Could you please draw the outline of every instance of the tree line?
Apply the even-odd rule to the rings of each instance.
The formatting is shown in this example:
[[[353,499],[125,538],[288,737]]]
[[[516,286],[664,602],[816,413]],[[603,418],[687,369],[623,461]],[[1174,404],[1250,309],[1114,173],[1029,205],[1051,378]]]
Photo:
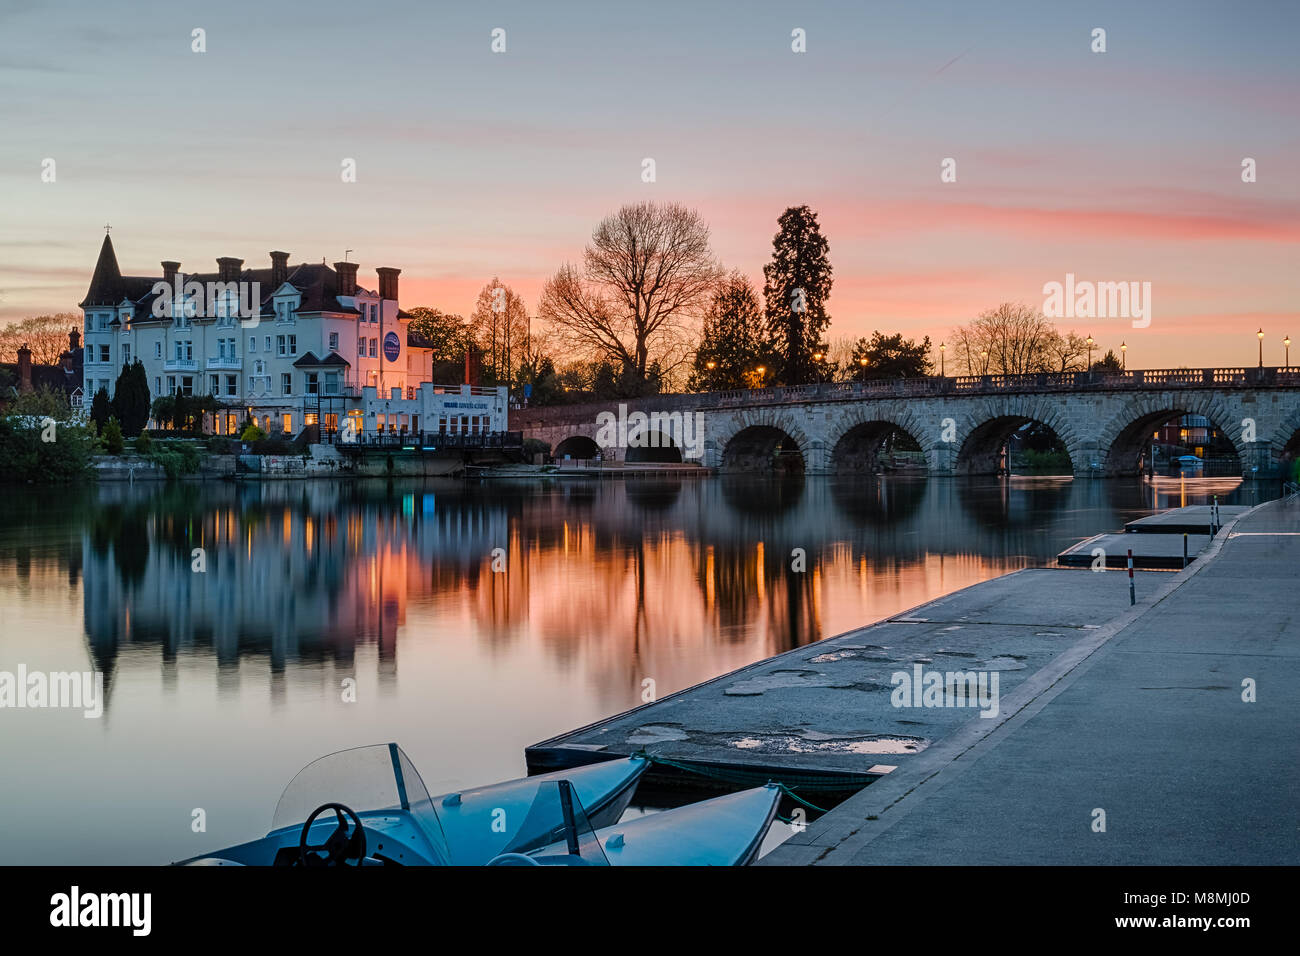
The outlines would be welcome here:
[[[469,320],[428,308],[415,308],[412,326],[435,345],[435,381],[460,382],[463,351],[474,348],[482,355],[485,384],[509,384],[518,395],[528,385],[532,404],[641,396],[669,389],[707,391],[848,380],[907,378],[936,374],[974,375],[1083,370],[1090,343],[1076,332],[1059,332],[1041,312],[1023,304],[1002,303],[953,331],[942,358],[929,336],[911,340],[899,332],[827,340],[831,319],[826,306],[834,283],[828,243],[814,210],[805,205],[789,207],[779,217],[760,291],[742,271],[725,269],[711,252],[709,227],[696,211],[674,203],[642,202],[625,206],[598,223],[579,261],[563,263],[542,288],[534,328],[521,297],[495,278],[482,289]],[[1121,366],[1113,351],[1092,366],[1099,369]]]

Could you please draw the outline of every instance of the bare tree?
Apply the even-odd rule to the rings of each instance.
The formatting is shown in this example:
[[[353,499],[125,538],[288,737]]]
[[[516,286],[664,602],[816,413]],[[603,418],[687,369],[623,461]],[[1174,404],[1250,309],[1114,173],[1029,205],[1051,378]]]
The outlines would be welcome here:
[[[69,346],[69,331],[74,328],[81,330],[82,316],[73,312],[31,317],[5,325],[0,325],[0,361],[16,362],[18,348],[27,343],[32,353],[32,363],[42,365],[56,365]]]
[[[1024,374],[1052,370],[1056,356],[1052,350],[1053,340],[1061,337],[1042,313],[1023,303],[1004,303],[993,309],[987,310],[969,325],[955,329],[955,357],[959,365],[964,365],[968,375],[995,374]]]
[[[514,368],[522,361],[528,361],[528,318],[524,300],[495,276],[479,293],[470,321],[473,336],[477,345],[489,356],[489,365],[499,382],[511,381]]]
[[[643,381],[652,362],[675,366],[688,356],[687,329],[690,320],[701,315],[722,273],[709,247],[709,229],[697,213],[680,205],[644,202],[625,206],[598,224],[584,254],[583,269],[567,263],[545,284],[538,314],[553,325],[558,337],[575,355],[610,361]]]
[[[1063,334],[1056,331],[1048,343],[1047,352],[1051,361],[1053,371],[1086,371],[1088,349],[1086,338],[1072,331]]]

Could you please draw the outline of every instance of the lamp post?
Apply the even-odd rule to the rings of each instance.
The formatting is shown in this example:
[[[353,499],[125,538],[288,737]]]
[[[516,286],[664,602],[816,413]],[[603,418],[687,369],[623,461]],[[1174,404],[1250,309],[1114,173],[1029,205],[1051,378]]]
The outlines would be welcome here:
[[[814,367],[814,378],[819,384],[822,371],[822,366],[821,364],[824,356],[822,352],[819,351],[812,354],[812,358],[815,364]]]
[[[941,377],[946,377],[945,360],[945,356],[946,344],[941,343],[939,347],[941,355]]]
[[[988,358],[988,351],[986,348],[981,350],[982,364],[982,369],[981,376],[987,376]]]
[[[859,359],[859,363],[861,367],[862,371],[861,376],[861,380],[865,383],[865,375],[869,362],[867,358],[864,357]]]
[[[1290,341],[1289,335],[1284,338],[1283,342],[1285,350],[1285,364],[1289,369],[1289,349]]]
[[[765,376],[766,370],[765,366],[759,366],[756,368],[756,372],[759,376],[759,388],[764,387],[763,382]]]
[[[1257,336],[1259,341],[1259,367],[1262,371],[1263,366],[1262,357],[1262,342],[1265,335],[1261,327],[1257,332]]]
[[[1087,364],[1088,380],[1091,380],[1092,365],[1091,356],[1091,352],[1095,344],[1093,338],[1090,334],[1086,339],[1087,353]]]
[[[1126,355],[1127,347],[1126,343],[1122,342],[1120,347],[1122,355],[1122,370],[1126,370]]]

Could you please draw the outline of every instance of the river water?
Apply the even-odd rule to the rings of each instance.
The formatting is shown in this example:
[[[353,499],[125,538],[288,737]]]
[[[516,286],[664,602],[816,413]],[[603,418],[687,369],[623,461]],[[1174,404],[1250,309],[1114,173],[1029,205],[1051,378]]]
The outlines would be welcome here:
[[[606,481],[579,478],[471,483],[423,481],[111,484],[74,489],[7,488],[0,526],[0,672],[101,670],[106,682],[103,714],[93,719],[73,709],[0,708],[0,863],[159,864],[264,834],[280,791],[300,766],[327,752],[392,739],[403,745],[434,794],[524,775],[524,746],[632,707],[765,657],[878,620],[962,587],[1023,567],[1049,565],[1066,546],[1158,509],[1206,501],[1257,504],[1276,490],[1231,479],[1072,481],[1068,479],[733,479],[719,477]]]

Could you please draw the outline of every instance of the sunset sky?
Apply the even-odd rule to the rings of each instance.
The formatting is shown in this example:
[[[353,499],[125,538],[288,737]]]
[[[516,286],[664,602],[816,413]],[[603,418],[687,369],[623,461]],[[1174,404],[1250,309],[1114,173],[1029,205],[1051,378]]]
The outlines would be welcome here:
[[[290,250],[292,262],[358,260],[362,285],[375,287],[375,266],[401,267],[402,306],[430,305],[468,315],[479,287],[497,274],[535,308],[544,279],[566,260],[577,261],[596,221],[627,201],[680,201],[701,211],[721,262],[760,281],[780,212],[803,202],[818,210],[834,270],[830,338],[881,330],[942,341],[951,328],[1006,299],[1042,306],[1044,283],[1065,278],[1151,282],[1153,322],[1139,330],[1123,319],[1060,322],[1109,348],[1127,340],[1130,367],[1256,364],[1258,327],[1264,327],[1266,364],[1281,364],[1283,334],[1300,338],[1300,4],[1278,2],[902,3],[896,2],[374,3],[158,2],[121,4],[4,0],[0,12],[0,321],[75,308],[87,286],[107,222],[125,274],[158,275],[162,258],[208,272],[227,254],[267,267],[269,249]],[[956,159],[957,183],[940,182],[940,162]],[[505,29],[507,52],[491,53],[491,30]],[[206,30],[207,53],[190,52],[193,29]],[[792,29],[806,30],[807,53],[791,52]],[[341,182],[343,159],[356,159],[357,183]],[[1095,27],[1106,29],[1107,53],[1090,51]],[[657,182],[640,181],[644,157],[656,160]],[[1244,157],[1257,161],[1257,182],[1241,181]],[[57,182],[41,182],[43,159],[56,160]]]

